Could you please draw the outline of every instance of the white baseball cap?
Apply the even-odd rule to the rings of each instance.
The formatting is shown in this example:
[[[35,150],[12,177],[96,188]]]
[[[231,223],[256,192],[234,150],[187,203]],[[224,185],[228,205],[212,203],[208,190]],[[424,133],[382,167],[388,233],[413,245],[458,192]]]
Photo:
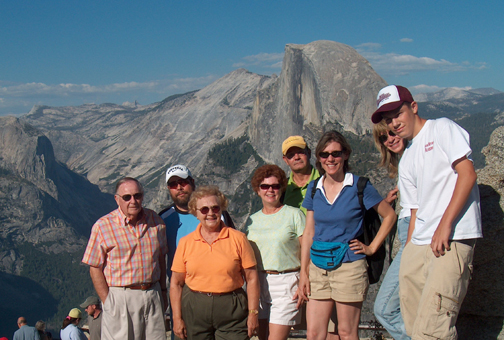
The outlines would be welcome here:
[[[166,183],[168,183],[169,179],[174,176],[177,176],[184,179],[188,178],[189,177],[193,178],[192,177],[191,173],[187,167],[179,164],[171,167],[167,169],[166,174]]]

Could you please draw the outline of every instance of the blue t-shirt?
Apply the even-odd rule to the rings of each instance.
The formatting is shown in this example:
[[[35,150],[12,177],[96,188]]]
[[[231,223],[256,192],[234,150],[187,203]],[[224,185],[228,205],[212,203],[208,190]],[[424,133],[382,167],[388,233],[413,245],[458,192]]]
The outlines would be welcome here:
[[[196,230],[199,223],[199,221],[193,214],[179,210],[173,205],[168,208],[158,213],[165,223],[168,248],[167,274],[171,279],[171,268],[175,252],[181,238]]]
[[[324,176],[317,182],[317,189],[312,199],[312,189],[315,181],[312,181],[307,188],[307,193],[303,202],[302,206],[309,210],[314,211],[315,228],[314,241],[335,242],[348,243],[362,234],[363,212],[359,203],[358,195],[357,182],[359,177],[350,173],[346,173],[342,189],[333,203],[328,202],[323,191],[323,184]],[[371,184],[367,181],[363,194],[363,202],[366,209],[370,209],[383,200],[381,196]],[[349,249],[344,257],[342,262],[352,262],[366,257],[364,254],[354,254],[354,251]]]

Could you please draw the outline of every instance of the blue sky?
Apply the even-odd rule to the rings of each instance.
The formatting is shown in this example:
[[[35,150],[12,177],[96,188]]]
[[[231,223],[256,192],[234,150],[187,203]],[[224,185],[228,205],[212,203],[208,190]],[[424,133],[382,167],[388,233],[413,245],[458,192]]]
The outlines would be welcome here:
[[[280,74],[284,47],[288,43],[305,44],[318,40],[332,40],[352,46],[369,60],[374,69],[388,82],[408,86],[415,93],[426,92],[448,87],[472,88],[491,87],[504,92],[504,62],[503,23],[504,1],[386,1],[180,1],[150,1],[0,0],[0,115],[26,113],[36,104],[52,106],[131,102],[137,100],[141,105],[159,101],[170,95],[201,88],[235,69],[242,67],[259,74]]]

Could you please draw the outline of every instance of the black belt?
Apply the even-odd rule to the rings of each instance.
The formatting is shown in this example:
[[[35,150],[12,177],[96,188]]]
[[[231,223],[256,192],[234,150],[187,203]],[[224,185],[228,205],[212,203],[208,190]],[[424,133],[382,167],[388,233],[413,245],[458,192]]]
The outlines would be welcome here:
[[[210,296],[221,296],[230,295],[236,292],[242,288],[240,288],[230,292],[220,293],[207,292],[197,291],[193,290],[189,288],[191,292],[205,295]]]
[[[134,290],[148,290],[154,286],[157,282],[153,282],[155,283],[144,283],[133,285],[123,287],[126,288]]]
[[[265,273],[268,274],[276,275],[289,273],[296,272],[300,271],[300,268],[294,268],[296,269],[291,269],[283,271],[278,271],[264,270]]]

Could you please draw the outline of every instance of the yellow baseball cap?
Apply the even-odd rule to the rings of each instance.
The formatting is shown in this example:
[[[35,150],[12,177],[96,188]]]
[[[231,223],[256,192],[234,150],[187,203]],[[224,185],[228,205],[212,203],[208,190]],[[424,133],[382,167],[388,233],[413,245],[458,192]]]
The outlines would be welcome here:
[[[307,145],[303,137],[301,136],[291,136],[289,137],[283,141],[282,146],[282,154],[285,156],[288,150],[292,147],[298,147],[302,149],[305,149]]]
[[[77,319],[82,317],[82,313],[79,308],[74,308],[69,312],[68,316],[72,318],[76,318]]]

